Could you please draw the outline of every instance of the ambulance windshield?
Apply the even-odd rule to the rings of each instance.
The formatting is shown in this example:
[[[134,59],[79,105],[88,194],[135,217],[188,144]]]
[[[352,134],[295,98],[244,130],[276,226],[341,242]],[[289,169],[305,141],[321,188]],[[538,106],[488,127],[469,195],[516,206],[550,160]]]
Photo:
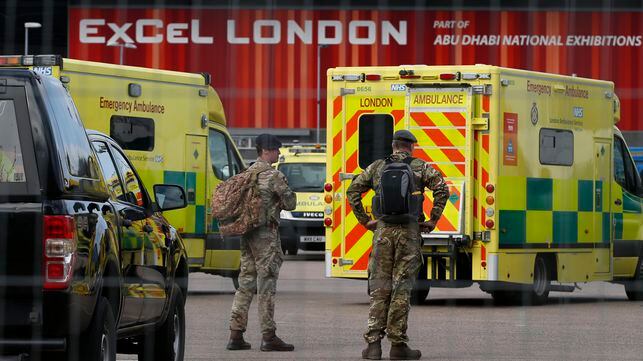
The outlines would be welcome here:
[[[323,163],[287,163],[283,164],[280,164],[278,168],[287,178],[289,185],[294,192],[322,192],[325,179],[326,169],[326,165]]]

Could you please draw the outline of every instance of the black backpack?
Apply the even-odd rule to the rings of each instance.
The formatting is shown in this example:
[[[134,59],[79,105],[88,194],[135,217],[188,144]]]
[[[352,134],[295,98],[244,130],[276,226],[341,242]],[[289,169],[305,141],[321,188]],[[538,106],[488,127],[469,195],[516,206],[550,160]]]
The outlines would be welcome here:
[[[373,212],[376,217],[388,223],[401,224],[417,221],[422,211],[423,193],[417,187],[415,183],[415,177],[410,165],[414,158],[408,157],[401,161],[394,161],[389,158],[385,159],[385,164],[382,168],[380,182],[373,200]]]

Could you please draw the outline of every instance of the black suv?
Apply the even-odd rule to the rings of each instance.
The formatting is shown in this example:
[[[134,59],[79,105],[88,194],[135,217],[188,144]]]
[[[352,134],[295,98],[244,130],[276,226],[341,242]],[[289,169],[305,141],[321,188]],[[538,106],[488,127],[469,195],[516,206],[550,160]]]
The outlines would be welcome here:
[[[108,137],[97,132],[85,131],[71,97],[59,81],[50,77],[41,77],[29,70],[0,68],[0,358],[10,355],[29,355],[29,360],[115,360],[117,352],[139,354],[139,360],[183,360],[185,338],[184,306],[188,283],[187,255],[180,237],[159,211],[186,207],[184,189],[174,185],[154,185],[156,203],[152,201],[136,172],[118,145]]]

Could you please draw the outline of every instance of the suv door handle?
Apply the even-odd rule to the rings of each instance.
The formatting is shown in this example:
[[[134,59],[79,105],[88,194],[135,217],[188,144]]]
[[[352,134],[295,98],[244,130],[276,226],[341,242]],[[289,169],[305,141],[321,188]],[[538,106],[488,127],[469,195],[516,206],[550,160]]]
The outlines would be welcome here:
[[[145,224],[142,229],[143,229],[144,232],[148,233],[152,233],[153,229],[149,224]]]
[[[621,199],[616,199],[614,203],[618,206],[620,206],[622,203]]]

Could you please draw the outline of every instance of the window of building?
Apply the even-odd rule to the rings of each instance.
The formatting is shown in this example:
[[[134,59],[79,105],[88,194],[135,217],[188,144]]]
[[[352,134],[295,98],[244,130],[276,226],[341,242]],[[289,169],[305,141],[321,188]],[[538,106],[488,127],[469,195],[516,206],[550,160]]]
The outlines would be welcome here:
[[[151,151],[154,149],[155,133],[155,124],[153,119],[149,118],[134,117],[115,115],[110,118],[110,136],[125,150]]]
[[[570,166],[573,164],[574,156],[574,137],[572,131],[566,130],[544,128],[540,130],[539,155],[540,163],[544,165],[551,165]]]
[[[358,160],[359,167],[364,169],[374,161],[378,159],[382,159],[388,156],[392,153],[392,141],[394,125],[394,118],[389,114],[365,114],[359,117],[359,137]]]

